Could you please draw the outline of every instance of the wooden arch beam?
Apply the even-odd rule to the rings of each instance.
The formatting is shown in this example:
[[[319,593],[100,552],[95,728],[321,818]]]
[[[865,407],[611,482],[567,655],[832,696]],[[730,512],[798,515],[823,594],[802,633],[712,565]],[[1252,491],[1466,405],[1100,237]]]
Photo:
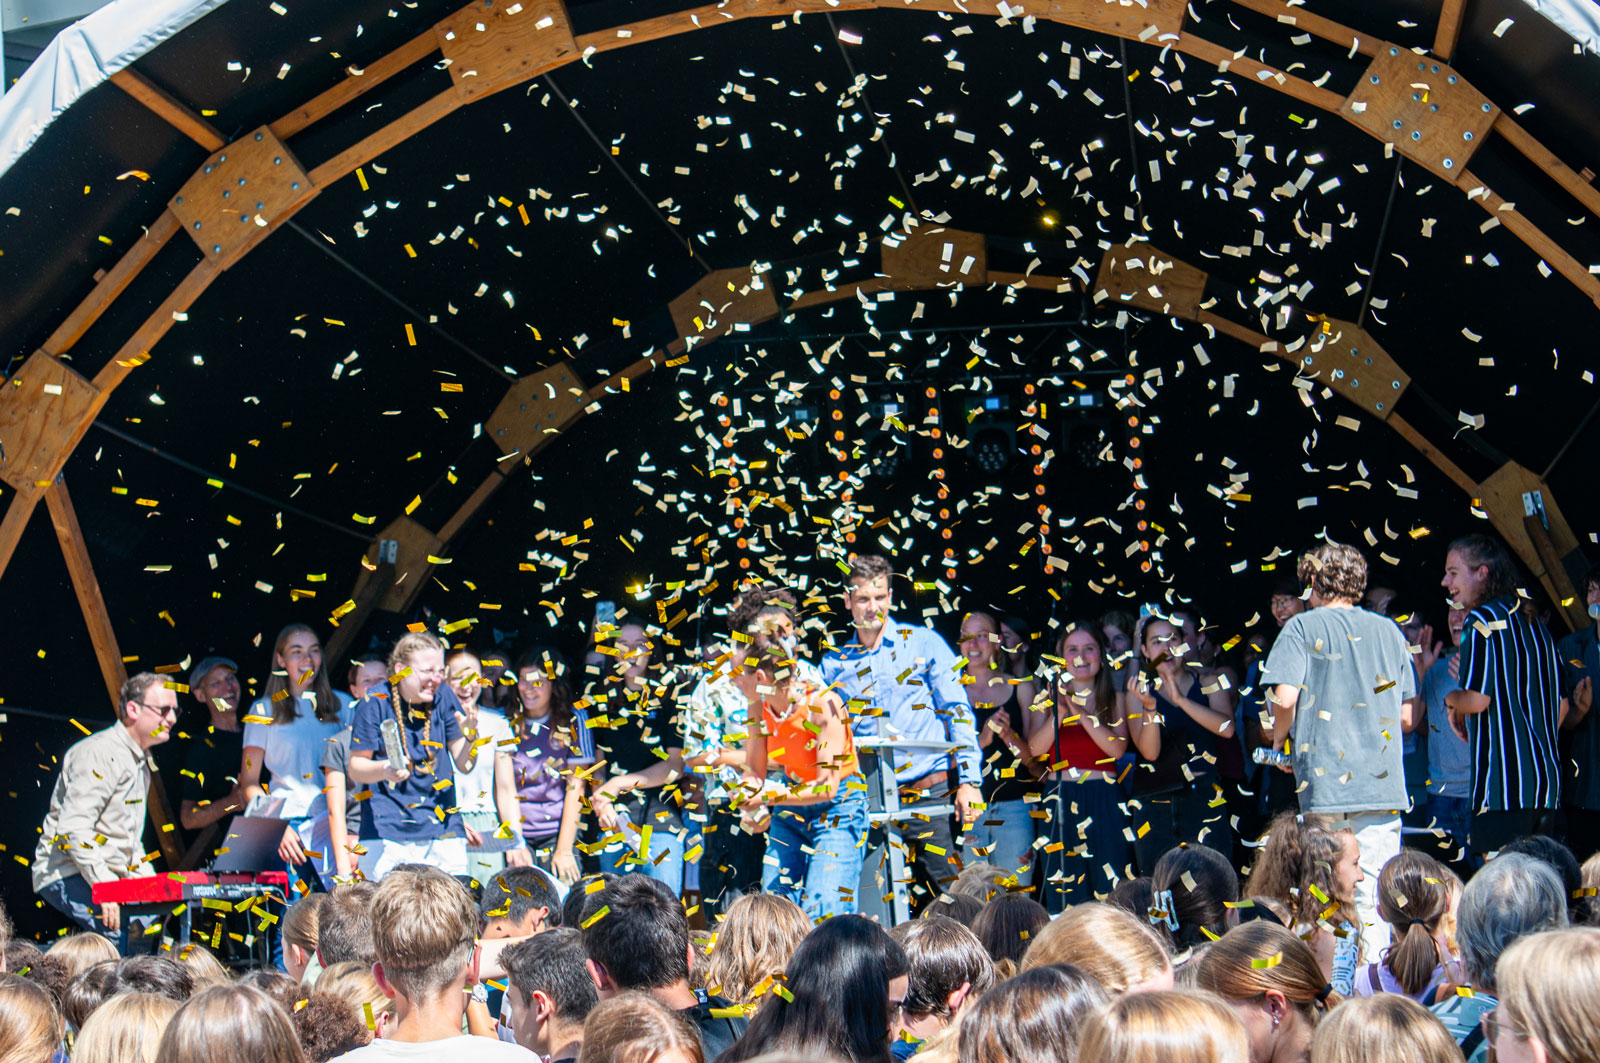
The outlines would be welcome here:
[[[574,37],[561,0],[474,0],[405,44],[263,128],[221,146],[185,186],[186,191],[65,320],[40,354],[60,355],[96,321],[176,230],[180,209],[195,211],[185,227],[205,258],[149,316],[92,382],[98,391],[77,424],[63,428],[58,437],[63,462],[110,394],[213,280],[330,184],[468,103],[593,54],[750,18],[784,18],[877,8],[972,14],[967,0],[739,0],[650,18]],[[1462,123],[1474,117],[1461,101],[1476,99],[1469,85],[1444,63],[1426,63],[1430,89],[1457,102],[1452,108],[1415,114],[1403,137],[1372,127],[1378,108],[1406,108],[1400,84],[1380,72],[1380,64],[1413,61],[1414,53],[1276,0],[1235,0],[1242,6],[1274,17],[1279,23],[1354,47],[1373,61],[1369,73],[1347,98],[1186,31],[1185,0],[1148,0],[1139,4],[1113,4],[1098,0],[1018,0],[1012,12],[1176,50],[1215,65],[1219,72],[1255,83],[1352,120],[1413,161],[1445,174],[1600,306],[1600,279],[1591,275],[1553,239],[1476,181],[1466,164],[1485,137]],[[310,170],[296,174],[287,140],[437,52],[448,61],[453,86]],[[1600,196],[1550,151],[1484,101],[1492,128],[1590,209],[1600,214]],[[132,75],[115,83],[199,144],[211,147],[217,138],[210,126],[146,80]],[[0,567],[2,573],[37,498],[20,491],[0,524]],[[682,335],[671,345],[600,385],[601,394],[686,351],[692,339]],[[269,193],[217,206],[223,168]],[[1463,4],[1448,0],[1434,47],[1443,59],[1453,45]],[[877,279],[859,283],[854,290],[813,293],[817,303],[873,290]],[[1040,278],[1015,277],[1005,283],[1039,287]],[[1208,322],[1237,334],[1242,327],[1218,319]],[[1439,144],[1472,132],[1446,154]],[[473,497],[487,499],[494,489],[488,480]]]

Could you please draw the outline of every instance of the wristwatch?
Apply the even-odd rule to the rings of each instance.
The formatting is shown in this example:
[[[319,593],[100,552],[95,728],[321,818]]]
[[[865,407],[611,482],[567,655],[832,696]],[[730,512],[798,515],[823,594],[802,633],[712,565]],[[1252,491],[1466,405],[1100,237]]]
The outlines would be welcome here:
[[[488,998],[488,990],[486,985],[480,982],[474,984],[471,990],[470,997],[471,1002],[483,1004],[487,1004]]]

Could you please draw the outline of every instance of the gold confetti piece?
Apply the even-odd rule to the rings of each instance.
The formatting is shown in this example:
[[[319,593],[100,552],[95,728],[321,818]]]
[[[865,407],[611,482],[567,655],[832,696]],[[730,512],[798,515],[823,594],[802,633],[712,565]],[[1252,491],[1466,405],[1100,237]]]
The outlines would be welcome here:
[[[1251,960],[1251,968],[1257,970],[1262,970],[1274,968],[1282,962],[1282,953],[1276,953],[1272,955],[1264,958]]]
[[[416,346],[417,342],[413,326],[410,322],[404,324],[404,328],[409,346]]]
[[[587,929],[593,925],[609,913],[609,906],[607,905],[601,907],[591,916],[580,924],[580,929]]]

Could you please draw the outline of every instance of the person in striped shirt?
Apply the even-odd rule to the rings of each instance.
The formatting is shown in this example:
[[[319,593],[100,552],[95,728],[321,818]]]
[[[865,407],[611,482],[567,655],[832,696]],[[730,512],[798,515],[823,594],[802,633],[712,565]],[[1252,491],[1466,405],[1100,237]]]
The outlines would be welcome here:
[[[1470,838],[1473,852],[1487,856],[1520,836],[1552,833],[1561,789],[1557,731],[1568,706],[1560,691],[1559,664],[1553,637],[1517,592],[1515,567],[1503,544],[1489,536],[1474,534],[1450,543],[1442,583],[1452,603],[1471,610],[1463,628],[1461,647],[1451,669],[1463,688],[1446,696],[1451,728],[1470,745],[1472,773]]]

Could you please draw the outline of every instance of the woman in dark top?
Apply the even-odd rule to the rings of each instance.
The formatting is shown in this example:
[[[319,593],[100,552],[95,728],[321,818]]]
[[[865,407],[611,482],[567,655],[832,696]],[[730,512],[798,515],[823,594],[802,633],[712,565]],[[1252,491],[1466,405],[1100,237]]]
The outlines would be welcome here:
[[[1140,873],[1151,874],[1162,854],[1179,843],[1204,844],[1231,857],[1232,833],[1217,777],[1218,736],[1234,737],[1233,715],[1212,708],[1187,660],[1188,650],[1177,625],[1152,612],[1140,619],[1135,636],[1143,659],[1140,671],[1131,677],[1127,702],[1130,737],[1141,759],[1133,771],[1130,818],[1135,824],[1135,852]]]
[[[1052,691],[1034,707],[1041,721],[1030,742],[1030,752],[1046,770],[1048,822],[1049,843],[1043,848],[1040,902],[1056,914],[1069,905],[1106,897],[1127,870],[1128,853],[1116,762],[1128,749],[1127,727],[1122,702],[1111,681],[1107,647],[1100,626],[1091,620],[1069,622],[1056,646],[1058,669]]]
[[[589,800],[607,847],[600,853],[601,871],[609,873],[639,873],[662,881],[681,895],[683,885],[686,831],[681,809],[684,799],[677,784],[683,773],[683,742],[671,688],[650,674],[652,643],[643,625],[628,621],[615,630],[615,673],[591,688],[586,707],[597,757],[606,765],[591,778],[599,783]]]
[[[1016,872],[1017,885],[1026,886],[1033,882],[1033,844],[1036,833],[1024,796],[1040,792],[1027,755],[1028,737],[1041,714],[1027,713],[1024,707],[1033,702],[1034,688],[1030,680],[1015,678],[1006,671],[999,625],[991,615],[974,611],[962,622],[960,647],[965,663],[962,681],[974,714],[982,767],[982,793],[986,808],[966,835],[967,861],[985,860],[1008,873]]]

